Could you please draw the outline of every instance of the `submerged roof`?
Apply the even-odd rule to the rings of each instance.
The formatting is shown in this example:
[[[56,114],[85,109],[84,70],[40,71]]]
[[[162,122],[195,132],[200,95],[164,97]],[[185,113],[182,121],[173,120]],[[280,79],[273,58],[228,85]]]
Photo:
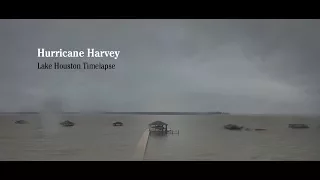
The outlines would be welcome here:
[[[124,124],[122,122],[116,121],[118,122],[113,122],[113,124]]]
[[[154,125],[158,126],[169,125],[161,121],[156,121],[149,124],[150,125]]]

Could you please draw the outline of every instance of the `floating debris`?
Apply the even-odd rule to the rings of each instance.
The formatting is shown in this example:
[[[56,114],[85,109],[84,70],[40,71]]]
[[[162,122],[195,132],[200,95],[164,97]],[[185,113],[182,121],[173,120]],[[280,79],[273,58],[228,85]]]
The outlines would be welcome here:
[[[114,121],[113,126],[123,126],[123,123],[121,122],[115,122]]]
[[[225,125],[224,128],[230,130],[240,130],[244,129],[246,131],[263,131],[267,129],[261,128],[247,128],[249,127],[244,128],[243,126],[236,125],[234,124],[227,124],[229,125]]]
[[[60,125],[64,126],[65,127],[71,127],[75,125],[76,124],[70,121],[66,120],[66,121],[60,123]]]
[[[289,124],[288,127],[294,129],[304,129],[309,128],[309,126],[305,124]]]
[[[260,128],[250,129],[252,128],[245,128],[245,131],[265,131],[267,129]]]
[[[232,124],[227,124],[229,125],[225,125],[224,128],[230,130],[242,130],[243,128],[243,126],[240,126]]]
[[[24,120],[19,120],[15,121],[15,124],[28,124],[28,122]]]

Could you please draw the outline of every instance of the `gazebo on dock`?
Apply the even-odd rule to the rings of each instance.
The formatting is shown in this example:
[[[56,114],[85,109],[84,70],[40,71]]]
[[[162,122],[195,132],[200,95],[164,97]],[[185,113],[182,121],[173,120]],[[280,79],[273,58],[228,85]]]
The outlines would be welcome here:
[[[155,132],[165,132],[165,134],[168,130],[168,124],[165,123],[161,121],[156,121],[154,122],[153,122],[149,124],[149,130]]]

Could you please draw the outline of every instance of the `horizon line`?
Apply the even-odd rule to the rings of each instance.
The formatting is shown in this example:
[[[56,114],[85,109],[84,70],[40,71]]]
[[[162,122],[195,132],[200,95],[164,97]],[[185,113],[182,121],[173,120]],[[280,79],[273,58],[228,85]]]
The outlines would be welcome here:
[[[162,111],[156,112],[158,111],[142,112],[135,111],[131,112],[127,111],[128,112],[116,112],[90,111],[77,111],[71,112],[73,111],[69,111],[67,112],[63,112],[60,114],[126,114],[155,115],[288,115],[286,116],[295,115],[305,115],[320,116],[320,114],[310,113],[306,114],[300,113],[290,113],[292,114],[286,113],[233,113],[216,111],[210,112],[186,112],[180,111],[173,112],[175,111],[169,112],[171,111],[160,112]],[[41,112],[31,111],[23,111],[19,112],[0,112],[0,114],[41,114]]]

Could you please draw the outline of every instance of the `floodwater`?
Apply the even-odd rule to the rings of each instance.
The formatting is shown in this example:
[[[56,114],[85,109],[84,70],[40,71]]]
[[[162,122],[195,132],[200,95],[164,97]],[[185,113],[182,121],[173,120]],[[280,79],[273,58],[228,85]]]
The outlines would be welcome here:
[[[149,123],[158,120],[168,123],[170,129],[179,130],[179,134],[170,134],[163,136],[150,134],[144,159],[160,161],[191,160],[196,161],[204,160],[241,161],[239,160],[252,161],[315,160],[320,160],[320,117],[279,116],[246,116],[224,115],[108,115],[64,115],[62,119],[76,123],[74,127],[60,127],[53,133],[46,133],[41,122],[41,115],[15,115],[1,114],[0,119],[0,160],[14,161],[19,160],[92,160],[113,160],[120,161],[131,160],[137,148],[138,143]],[[223,129],[223,125],[232,123],[251,128],[266,128],[266,131],[231,131]],[[288,123],[302,123],[310,125],[310,129],[288,129]],[[112,121],[120,121],[125,124],[121,127],[112,127]],[[27,120],[29,124],[15,124],[14,120]]]

